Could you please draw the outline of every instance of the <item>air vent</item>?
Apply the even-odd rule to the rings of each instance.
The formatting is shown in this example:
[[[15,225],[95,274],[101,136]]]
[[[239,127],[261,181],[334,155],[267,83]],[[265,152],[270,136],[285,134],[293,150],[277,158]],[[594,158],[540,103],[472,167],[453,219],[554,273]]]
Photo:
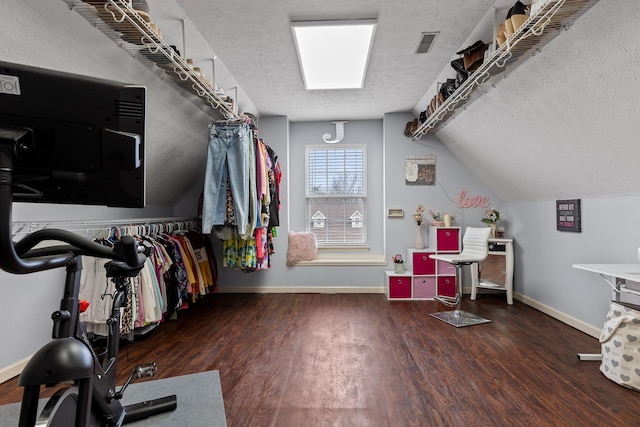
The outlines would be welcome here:
[[[119,117],[126,117],[135,119],[139,119],[143,118],[144,112],[144,107],[142,103],[139,103],[127,101],[116,100],[114,105],[115,111],[115,115]]]
[[[422,33],[416,49],[415,53],[418,54],[428,53],[439,32],[426,32]]]

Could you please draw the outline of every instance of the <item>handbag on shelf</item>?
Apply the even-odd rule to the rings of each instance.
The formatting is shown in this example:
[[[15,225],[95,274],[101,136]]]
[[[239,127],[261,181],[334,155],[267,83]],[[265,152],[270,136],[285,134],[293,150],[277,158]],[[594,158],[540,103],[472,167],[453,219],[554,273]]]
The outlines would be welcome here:
[[[410,137],[416,132],[420,125],[419,119],[415,119],[407,123],[404,132],[405,137]]]
[[[485,52],[488,48],[488,44],[484,43],[482,40],[478,40],[478,41],[464,49],[461,50],[455,53],[463,56],[463,62],[464,68],[466,72],[471,73],[478,69],[484,61],[484,56]]]
[[[457,87],[456,86],[456,79],[449,78],[442,84],[439,90],[440,94],[442,95],[443,99],[444,100],[448,99],[455,91]]]
[[[468,77],[468,73],[464,67],[464,58],[459,58],[450,62],[451,66],[456,72],[456,89],[465,82]]]

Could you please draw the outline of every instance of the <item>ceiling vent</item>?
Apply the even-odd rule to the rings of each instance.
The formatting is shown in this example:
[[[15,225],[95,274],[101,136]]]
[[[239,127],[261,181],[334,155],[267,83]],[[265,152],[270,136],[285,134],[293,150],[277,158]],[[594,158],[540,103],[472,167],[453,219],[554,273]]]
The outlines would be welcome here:
[[[439,32],[426,32],[422,33],[416,49],[415,53],[418,54],[428,53]]]

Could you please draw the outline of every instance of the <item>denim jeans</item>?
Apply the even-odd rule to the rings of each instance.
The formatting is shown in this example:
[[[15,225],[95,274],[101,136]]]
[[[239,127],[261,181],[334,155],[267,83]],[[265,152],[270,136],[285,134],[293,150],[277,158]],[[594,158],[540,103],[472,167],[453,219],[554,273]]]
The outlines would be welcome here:
[[[210,233],[214,225],[223,225],[225,220],[226,202],[226,187],[228,178],[234,205],[236,227],[240,237],[246,233],[249,219],[250,142],[250,133],[247,124],[224,124],[222,125],[213,125],[210,130],[209,138],[203,202],[203,233]]]

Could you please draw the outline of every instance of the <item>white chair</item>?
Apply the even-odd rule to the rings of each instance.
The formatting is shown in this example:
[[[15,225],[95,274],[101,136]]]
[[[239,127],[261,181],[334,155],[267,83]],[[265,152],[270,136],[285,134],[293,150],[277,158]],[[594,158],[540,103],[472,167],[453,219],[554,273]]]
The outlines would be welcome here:
[[[488,227],[467,227],[463,237],[462,252],[458,254],[438,254],[428,255],[433,259],[448,262],[456,267],[456,293],[455,298],[442,296],[435,296],[436,300],[450,307],[456,307],[455,310],[443,312],[431,313],[431,316],[435,317],[457,327],[469,326],[484,323],[491,322],[489,320],[464,311],[460,309],[462,298],[462,279],[461,270],[463,266],[481,262],[487,258],[488,254],[488,241],[491,229]]]

